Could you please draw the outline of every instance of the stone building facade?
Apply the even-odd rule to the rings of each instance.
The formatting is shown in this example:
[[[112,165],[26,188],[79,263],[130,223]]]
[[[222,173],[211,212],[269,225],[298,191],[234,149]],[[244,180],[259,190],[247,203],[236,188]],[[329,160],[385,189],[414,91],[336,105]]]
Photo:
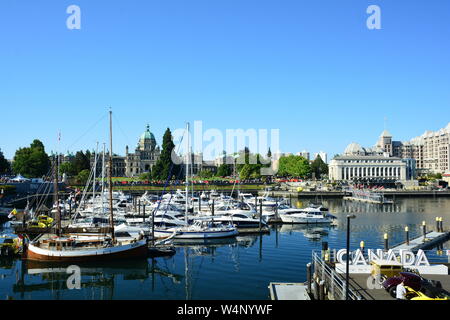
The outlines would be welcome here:
[[[417,168],[425,172],[436,173],[440,173],[442,174],[450,171],[450,122],[446,127],[436,131],[427,131],[419,137],[414,138],[407,142],[397,142],[396,151],[397,156],[404,157],[410,157],[416,159],[417,163]]]
[[[392,140],[392,136],[389,132],[385,130],[380,137],[377,146],[384,151],[389,153],[390,156],[398,157],[404,159],[415,159],[417,169],[419,174],[434,173],[444,173],[450,171],[450,122],[446,127],[436,131],[427,131],[420,136],[404,142]]]
[[[130,147],[126,146],[125,157],[125,176],[130,177],[134,177],[150,171],[156,163],[159,158],[160,158],[161,152],[160,148],[157,144],[154,135],[150,131],[149,125],[147,125],[146,131],[141,135],[137,145],[134,153],[129,153],[129,148]]]
[[[372,183],[376,184],[385,183],[394,183],[400,181],[414,178],[407,173],[412,171],[406,167],[411,164],[400,158],[391,156],[388,151],[384,152],[378,145],[373,149],[361,147],[358,143],[351,143],[346,149],[343,155],[338,156],[331,160],[329,166],[329,177],[331,180],[344,181],[351,181],[365,183]]]

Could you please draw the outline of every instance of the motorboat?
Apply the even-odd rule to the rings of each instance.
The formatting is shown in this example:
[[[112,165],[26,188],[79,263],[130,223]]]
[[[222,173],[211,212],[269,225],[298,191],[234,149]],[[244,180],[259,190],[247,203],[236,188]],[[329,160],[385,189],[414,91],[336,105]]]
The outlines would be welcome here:
[[[214,217],[213,220],[219,222],[223,224],[229,224],[234,225],[237,229],[244,228],[258,228],[261,222],[261,226],[266,226],[266,222],[264,220],[257,218],[250,217],[247,215],[240,213],[232,213],[234,214],[226,215],[222,215],[218,217]]]
[[[233,237],[238,234],[237,228],[232,225],[223,225],[222,223],[213,221],[204,221],[196,220],[192,225],[181,227],[175,228],[171,228],[164,230],[158,230],[158,233],[166,233],[167,237],[175,233],[174,239],[204,239]]]
[[[279,211],[279,215],[283,223],[288,223],[311,224],[330,223],[336,218],[328,213],[328,209],[321,207],[309,207],[307,208],[298,209],[294,208],[284,209]]]

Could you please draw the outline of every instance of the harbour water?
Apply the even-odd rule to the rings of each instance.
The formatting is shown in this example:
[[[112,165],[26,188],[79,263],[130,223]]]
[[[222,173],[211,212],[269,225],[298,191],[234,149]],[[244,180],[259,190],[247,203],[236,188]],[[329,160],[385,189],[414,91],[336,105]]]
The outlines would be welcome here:
[[[388,233],[390,246],[404,241],[404,227],[409,226],[411,238],[420,235],[422,221],[426,221],[428,228],[435,229],[435,217],[443,217],[446,230],[450,225],[450,198],[409,198],[397,199],[393,205],[379,205],[346,201],[339,199],[324,199],[320,201],[338,218],[338,226],[317,226],[283,225],[272,226],[270,234],[239,236],[235,239],[220,240],[213,243],[196,243],[184,244],[176,247],[177,253],[174,257],[132,261],[112,262],[101,265],[79,265],[81,272],[81,289],[69,289],[67,283],[70,276],[65,266],[24,263],[20,260],[0,259],[0,299],[196,299],[269,299],[268,285],[271,282],[302,282],[306,280],[305,265],[310,262],[312,250],[321,250],[322,241],[328,242],[330,248],[345,249],[346,235],[346,215],[353,212],[357,217],[351,221],[351,248],[358,248],[361,240],[365,240],[366,248],[383,248],[383,234]],[[430,262],[449,262],[444,250],[450,246],[445,242],[442,255],[435,249],[426,252]],[[293,203],[297,206],[305,206],[311,203],[317,203],[317,199]],[[1,232],[9,232],[7,223]]]

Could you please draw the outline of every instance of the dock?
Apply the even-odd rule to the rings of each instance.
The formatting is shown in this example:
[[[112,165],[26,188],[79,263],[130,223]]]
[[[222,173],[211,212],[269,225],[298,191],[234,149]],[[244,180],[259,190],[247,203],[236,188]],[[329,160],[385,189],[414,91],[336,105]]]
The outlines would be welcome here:
[[[425,237],[423,235],[409,241],[409,243],[404,242],[391,248],[393,250],[408,250],[414,252],[420,250],[426,250],[434,247],[444,242],[450,238],[450,232],[442,232],[432,231],[427,233]]]
[[[348,292],[348,298],[351,300],[395,300],[379,283],[374,282],[369,269],[364,265],[350,271],[349,284],[348,289],[346,286],[345,273],[342,273],[342,263],[337,265],[335,249],[327,258],[324,252],[312,252],[312,262],[307,265],[307,283],[270,283],[269,287],[271,299],[276,300],[345,300]],[[391,248],[387,247],[387,237],[386,239],[384,252],[406,250],[412,252],[417,252],[420,250],[426,250],[440,245],[444,242],[450,239],[450,232],[443,229],[442,224],[438,224],[437,231],[432,231],[426,232],[424,227],[423,234],[412,239],[404,242],[396,245]],[[450,295],[450,278],[447,267],[443,264],[442,266],[417,266],[418,270],[422,267],[421,275],[425,278],[441,285],[441,288]]]
[[[307,290],[307,286],[303,283],[270,283],[269,287],[270,295],[271,300],[312,300]]]

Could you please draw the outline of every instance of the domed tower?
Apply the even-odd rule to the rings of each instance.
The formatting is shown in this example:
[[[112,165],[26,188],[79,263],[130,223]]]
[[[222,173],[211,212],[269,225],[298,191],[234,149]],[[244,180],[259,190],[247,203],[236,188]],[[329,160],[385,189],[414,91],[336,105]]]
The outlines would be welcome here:
[[[380,136],[377,144],[376,147],[381,148],[384,152],[389,154],[389,156],[392,156],[393,152],[393,150],[392,135],[386,130],[384,130],[381,134]]]
[[[152,152],[155,150],[156,144],[156,140],[154,136],[150,131],[150,127],[151,126],[147,125],[146,131],[142,134],[139,140],[138,145],[139,150],[144,151],[148,151]]]

